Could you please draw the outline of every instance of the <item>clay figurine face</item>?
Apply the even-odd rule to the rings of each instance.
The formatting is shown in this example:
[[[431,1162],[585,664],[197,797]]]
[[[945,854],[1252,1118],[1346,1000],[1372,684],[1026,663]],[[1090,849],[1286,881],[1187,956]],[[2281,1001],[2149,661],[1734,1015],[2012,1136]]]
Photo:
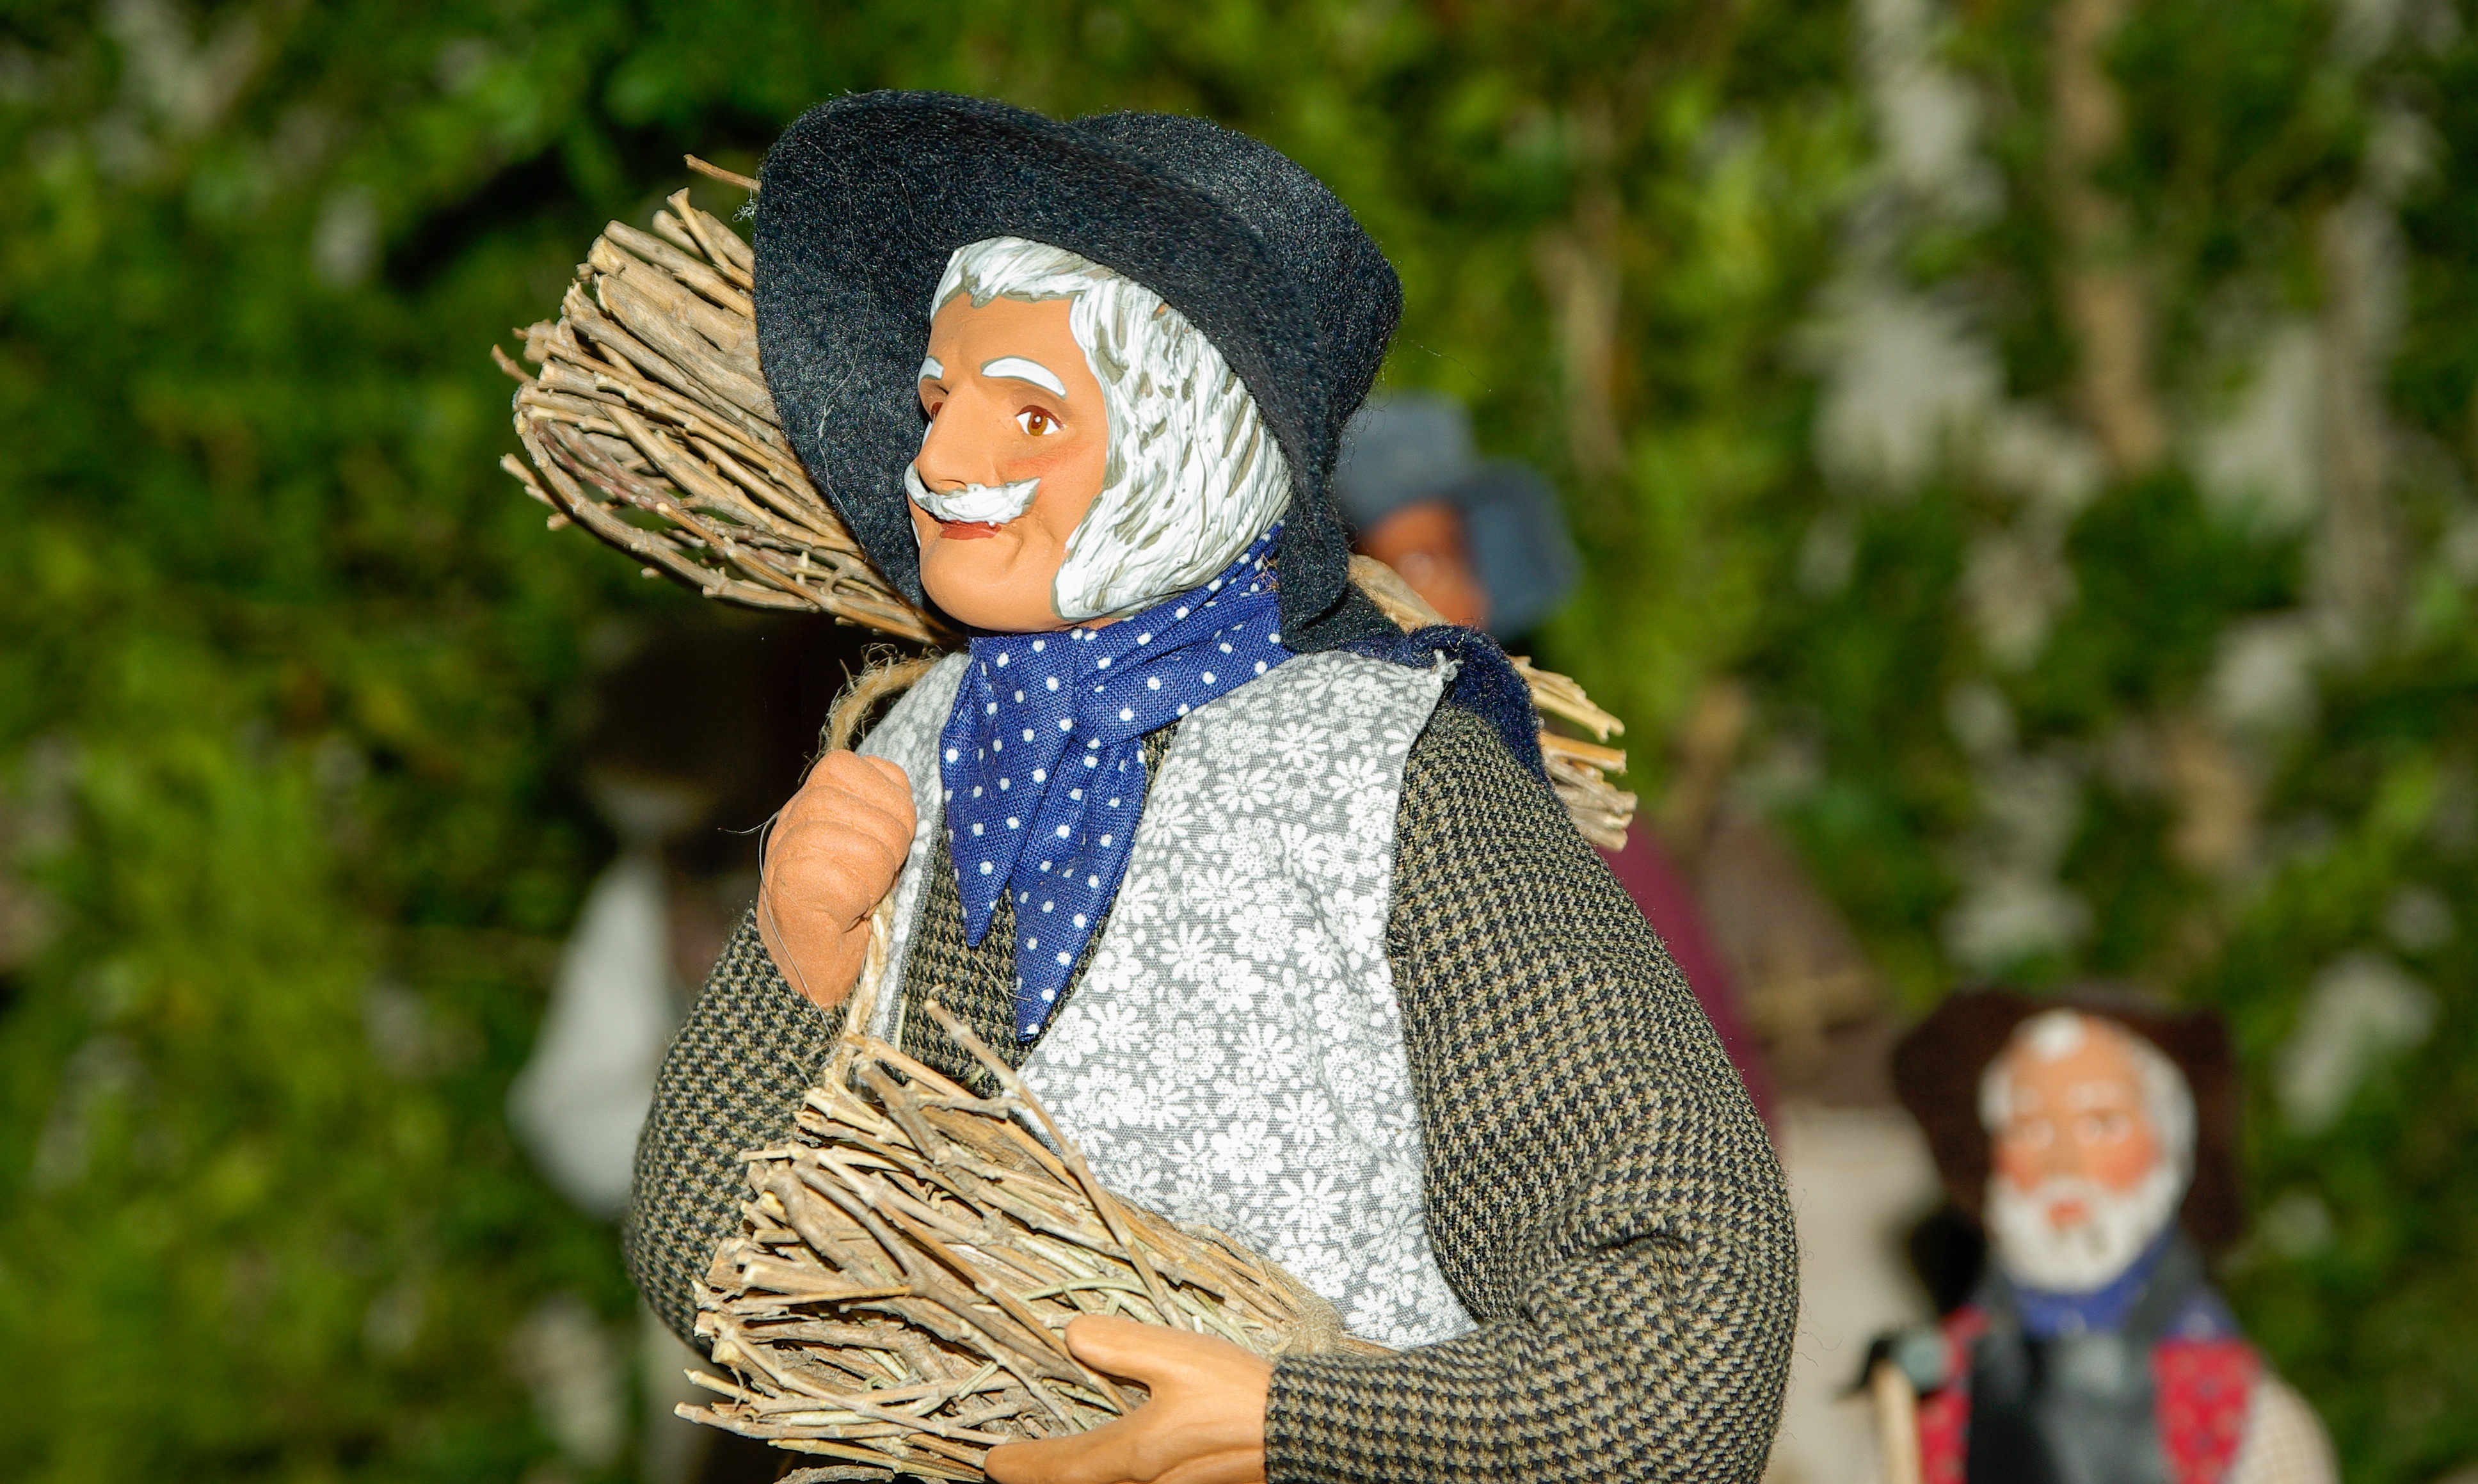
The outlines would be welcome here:
[[[1999,1175],[2027,1193],[2059,1176],[2089,1181],[2112,1193],[2130,1190],[2151,1171],[2162,1152],[2145,1107],[2139,1075],[2125,1033],[2103,1021],[2086,1020],[2086,1032],[2075,1049],[2049,1060],[2019,1044],[2007,1052],[2004,1068],[2011,1088],[2009,1118],[1994,1137],[1993,1163]],[[2086,1202],[2068,1195],[2045,1213],[2060,1229],[2090,1219]]]
[[[1984,1213],[1996,1258],[2017,1280],[2050,1291],[2087,1292],[2104,1286],[2129,1268],[2174,1220],[2186,1186],[2191,1121],[2189,1094],[2166,1058],[2111,1020],[2058,1010],[2028,1020],[2004,1054],[1990,1067],[1983,1087],[1983,1111],[1991,1144],[1991,1171]]]
[[[919,479],[909,508],[921,550],[920,572],[926,594],[954,618],[982,630],[1020,633],[1066,628],[1054,605],[1053,587],[1071,537],[1102,489],[1109,436],[1102,391],[1070,328],[1070,302],[996,297],[976,308],[969,295],[956,295],[934,315],[918,391],[930,422],[913,467]]]

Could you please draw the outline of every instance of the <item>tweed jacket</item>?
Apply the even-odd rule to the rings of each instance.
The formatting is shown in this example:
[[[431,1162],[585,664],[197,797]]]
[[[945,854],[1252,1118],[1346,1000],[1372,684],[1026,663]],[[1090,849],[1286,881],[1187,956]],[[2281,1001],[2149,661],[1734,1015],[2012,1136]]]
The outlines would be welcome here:
[[[1318,1355],[1277,1365],[1266,1418],[1268,1476],[1277,1484],[1393,1480],[1756,1480],[1778,1421],[1796,1307],[1796,1249],[1781,1172],[1752,1105],[1667,952],[1547,789],[1478,717],[1442,705],[1409,754],[1396,826],[1397,863],[1386,938],[1426,1148],[1425,1212],[1435,1261],[1479,1327],[1453,1340],[1378,1357]],[[786,986],[745,921],[666,1058],[643,1141],[625,1243],[632,1271],[657,1314],[690,1335],[693,1285],[735,1225],[745,1192],[737,1151],[782,1140],[840,1025]],[[947,1004],[1008,1055],[1027,1055],[1011,1032],[1011,924],[1002,914],[978,946],[967,945],[951,867],[942,847],[926,884],[907,982],[937,982]],[[922,1016],[905,1016],[905,1051],[968,1083],[981,1076]],[[1167,730],[1146,739],[1149,768],[1166,751]]]

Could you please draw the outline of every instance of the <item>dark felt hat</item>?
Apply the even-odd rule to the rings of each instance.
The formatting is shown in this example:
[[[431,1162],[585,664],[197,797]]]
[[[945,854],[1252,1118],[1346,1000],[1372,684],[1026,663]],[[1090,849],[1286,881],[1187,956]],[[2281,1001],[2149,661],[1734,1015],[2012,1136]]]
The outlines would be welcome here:
[[[2238,1077],[2226,1025],[2215,1010],[2177,1010],[2119,986],[2093,984],[2037,999],[1995,989],[1954,994],[1897,1044],[1891,1061],[1896,1094],[1924,1130],[1950,1200],[1975,1220],[1979,1217],[1991,1164],[1990,1142],[1980,1121],[1979,1090],[1982,1075],[2023,1021],[2048,1009],[2070,1009],[2117,1023],[2154,1044],[2183,1072],[2193,1097],[2196,1118],[2193,1178],[2180,1213],[2185,1229],[2206,1249],[2223,1248],[2244,1233],[2245,1212],[2238,1164]]]
[[[1278,576],[1286,643],[1317,649],[1383,632],[1383,620],[1347,581],[1348,541],[1328,490],[1340,431],[1375,378],[1401,313],[1401,284],[1383,255],[1336,196],[1309,173],[1267,145],[1197,117],[1124,113],[1063,122],[993,101],[941,93],[882,91],[841,98],[810,110],[778,139],[762,164],[755,228],[755,310],[763,371],[794,450],[878,568],[911,601],[924,602],[901,477],[923,438],[916,379],[929,326],[930,299],[955,248],[1007,235],[1069,249],[1151,289],[1206,336],[1244,383],[1284,452],[1294,480]]]

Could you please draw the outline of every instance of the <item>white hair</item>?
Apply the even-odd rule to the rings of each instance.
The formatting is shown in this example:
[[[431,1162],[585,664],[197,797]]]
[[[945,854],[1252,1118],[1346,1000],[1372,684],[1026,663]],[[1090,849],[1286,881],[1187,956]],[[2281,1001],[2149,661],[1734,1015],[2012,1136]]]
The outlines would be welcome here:
[[[2121,1037],[2136,1067],[2144,1111],[2168,1163],[2176,1170],[2180,1186],[2192,1168],[2195,1112],[2191,1092],[2186,1080],[2170,1059],[2143,1036],[2101,1019],[2098,1023]],[[1991,1136],[2001,1133],[2011,1117],[2013,1097],[2010,1052],[2019,1051],[2037,1061],[2054,1061],[2079,1050],[2089,1033],[2093,1019],[2075,1010],[2060,1008],[2039,1013],[2021,1022],[2010,1039],[2006,1052],[1991,1060],[1980,1078],[1979,1108],[1982,1125]]]
[[[1205,581],[1236,558],[1279,516],[1291,496],[1288,465],[1244,385],[1206,338],[1150,289],[1066,249],[1001,236],[967,244],[953,252],[930,306],[933,314],[958,292],[979,307],[999,296],[1029,301],[1069,298],[1071,331],[1102,390],[1108,426],[1103,487],[1073,535],[1053,587],[1053,606],[1071,623],[1125,615]]]

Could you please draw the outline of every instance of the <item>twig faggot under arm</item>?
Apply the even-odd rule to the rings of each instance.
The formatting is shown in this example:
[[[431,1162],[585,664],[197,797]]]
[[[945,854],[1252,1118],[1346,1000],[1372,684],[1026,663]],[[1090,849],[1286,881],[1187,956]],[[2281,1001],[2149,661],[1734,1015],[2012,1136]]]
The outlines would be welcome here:
[[[993,1075],[999,1095],[980,1097],[868,1033],[885,981],[887,903],[872,916],[872,954],[848,1001],[846,1031],[798,1118],[799,1143],[750,1153],[741,1234],[725,1243],[698,1294],[697,1330],[736,1379],[695,1377],[718,1400],[678,1408],[682,1416],[796,1450],[820,1452],[891,1474],[976,1479],[984,1450],[1002,1442],[1085,1430],[1124,1415],[1142,1398],[1074,1360],[1061,1331],[1078,1314],[1110,1313],[1219,1336],[1271,1356],[1324,1348],[1382,1352],[1342,1335],[1332,1308],[1271,1264],[1211,1231],[1184,1229],[1121,1201],[1094,1179],[1080,1153],[1008,1066],[935,1002],[926,1012]]]

